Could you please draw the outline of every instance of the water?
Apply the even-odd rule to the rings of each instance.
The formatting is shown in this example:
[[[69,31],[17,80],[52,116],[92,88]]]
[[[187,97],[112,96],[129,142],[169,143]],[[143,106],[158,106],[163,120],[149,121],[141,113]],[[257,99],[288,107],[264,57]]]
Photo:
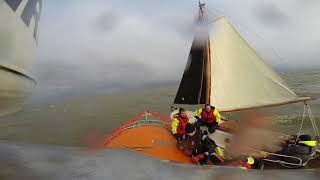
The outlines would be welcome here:
[[[230,167],[218,167],[208,168],[192,165],[186,165],[164,162],[132,152],[123,150],[110,150],[106,149],[93,153],[88,152],[78,148],[71,148],[42,145],[16,144],[0,141],[0,179],[21,180],[19,179],[48,180],[67,180],[75,179],[80,180],[84,179],[93,180],[107,179],[124,180],[168,180],[166,179],[175,180],[181,179],[186,180],[198,179],[209,180],[217,179],[222,180],[228,180],[233,179],[237,180],[244,179],[256,180],[263,179],[276,179],[283,180],[287,179],[296,180],[309,180],[318,179],[320,173],[318,169],[304,170],[295,170],[291,171],[277,170],[259,171],[254,170],[248,171]]]
[[[164,85],[160,87],[156,87],[111,93],[93,93],[85,93],[77,95],[52,98],[48,101],[28,102],[21,112],[1,119],[0,130],[0,139],[6,141],[0,141],[0,179],[51,179],[55,180],[66,179],[128,179],[132,180],[141,179],[223,179],[300,179],[318,179],[320,173],[318,169],[287,170],[247,171],[236,168],[224,167],[205,168],[191,165],[184,165],[165,162],[135,153],[123,150],[111,150],[105,149],[94,152],[88,152],[85,147],[88,143],[88,138],[98,139],[129,118],[144,110],[151,110],[166,115],[170,112],[169,107],[173,100],[177,89],[177,85]],[[310,71],[300,71],[283,73],[282,75],[293,89],[300,95],[311,95],[315,97],[320,97],[320,69]],[[269,112],[274,115],[273,122],[279,131],[294,133],[299,127],[303,105],[302,104],[270,109]],[[312,107],[319,125],[320,113],[320,100],[312,102]],[[305,132],[309,133],[311,124],[305,123]],[[78,148],[66,146],[80,146]],[[33,144],[44,144],[42,145],[31,145]]]
[[[6,117],[1,118],[0,131],[0,139],[4,140],[25,142],[30,143],[59,145],[70,146],[86,146],[88,142],[88,136],[94,135],[98,138],[104,136],[114,128],[119,126],[121,122],[125,122],[131,117],[144,110],[151,110],[167,116],[170,111],[169,107],[172,103],[176,93],[178,83],[172,85],[168,84],[157,87],[151,87],[139,89],[121,91],[114,93],[103,93],[103,89],[92,91],[100,93],[79,93],[73,96],[65,96],[52,98],[48,101],[33,102],[26,104],[22,111],[16,114]],[[300,96],[305,96],[320,97],[320,70],[302,70],[298,71],[292,71],[281,74],[292,89]],[[299,128],[303,106],[300,104],[270,109],[270,113],[276,116],[273,121],[279,131],[291,133],[296,133]],[[320,101],[316,100],[311,103],[311,107],[314,113],[320,128]],[[310,124],[305,124],[304,132],[309,133],[310,129]]]

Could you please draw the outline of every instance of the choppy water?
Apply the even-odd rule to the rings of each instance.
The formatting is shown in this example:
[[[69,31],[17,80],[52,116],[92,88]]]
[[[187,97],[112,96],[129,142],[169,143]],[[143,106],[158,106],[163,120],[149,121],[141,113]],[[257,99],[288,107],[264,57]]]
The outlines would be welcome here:
[[[128,179],[132,180],[141,179],[248,179],[298,179],[318,179],[320,173],[319,169],[251,171],[242,170],[235,168],[223,167],[207,168],[169,163],[164,162],[124,150],[104,150],[89,153],[85,149],[68,147],[64,146],[86,146],[88,137],[97,138],[106,134],[130,117],[144,110],[152,110],[165,115],[169,113],[169,106],[172,102],[177,88],[176,85],[165,85],[162,87],[120,92],[112,94],[102,93],[83,94],[76,96],[57,98],[53,100],[27,104],[21,112],[1,119],[0,130],[0,139],[5,140],[0,142],[0,179],[111,179]],[[320,70],[291,72],[281,74],[291,87],[300,95],[307,96],[320,97]],[[295,133],[299,127],[303,107],[302,104],[270,109],[269,113],[274,115],[273,122],[280,131]],[[312,107],[319,125],[320,117],[320,100],[312,102]],[[305,123],[305,132],[310,131],[310,123]],[[48,145],[31,145],[34,143],[46,144]],[[17,143],[21,141],[26,143]]]
[[[151,110],[165,115],[169,114],[169,107],[172,103],[177,89],[177,84],[165,85],[161,87],[156,87],[119,92],[111,94],[105,93],[100,93],[104,91],[99,89],[99,93],[86,93],[68,97],[64,96],[61,98],[57,97],[49,101],[27,104],[21,112],[7,117],[1,118],[0,131],[0,139],[5,140],[10,140],[27,142],[31,143],[52,144],[72,146],[85,146],[87,143],[87,136],[94,134],[98,137],[105,135],[122,122],[126,121],[131,117],[144,110]],[[289,85],[298,95],[305,96],[320,97],[320,70],[306,70],[302,71],[294,71],[281,74]],[[300,104],[270,109],[270,113],[275,115],[274,122],[276,126],[279,130],[291,133],[295,133],[298,129],[301,121],[301,114],[303,110],[303,106]],[[312,102],[311,107],[320,126],[320,100]],[[304,129],[307,133],[310,129],[310,124],[306,124]]]
[[[228,180],[232,179],[236,180],[247,179],[251,180],[268,179],[272,180],[276,179],[283,180],[289,179],[294,180],[315,180],[319,178],[319,169],[285,170],[275,170],[259,171],[252,170],[248,171],[230,167],[220,167],[208,168],[192,165],[186,165],[163,162],[159,160],[144,156],[136,153],[123,150],[109,150],[105,149],[97,152],[91,153],[78,148],[73,148],[59,147],[44,145],[14,144],[0,141],[0,179],[20,180],[21,179],[44,180],[68,180],[75,179],[80,180],[84,179],[93,180],[107,179],[114,180],[172,180],[190,180],[194,179],[211,180],[217,179],[222,180]]]

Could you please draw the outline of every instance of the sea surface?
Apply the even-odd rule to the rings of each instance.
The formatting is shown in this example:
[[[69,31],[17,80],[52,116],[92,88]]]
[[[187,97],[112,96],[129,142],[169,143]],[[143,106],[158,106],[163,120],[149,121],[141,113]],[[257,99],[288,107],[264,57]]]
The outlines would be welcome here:
[[[12,143],[0,141],[0,179],[11,180],[31,179],[32,180],[120,180],[213,180],[259,180],[263,179],[270,180],[288,180],[315,180],[319,179],[320,169],[280,170],[243,170],[238,168],[218,166],[212,167],[203,167],[195,165],[165,162],[133,152],[124,150],[120,150],[104,149],[93,153],[85,151],[80,148],[43,145],[36,145],[21,143]]]
[[[68,93],[61,96],[56,96],[39,101],[29,101],[20,112],[0,119],[0,179],[16,180],[14,179],[47,179],[51,180],[82,179],[98,180],[103,179],[115,179],[142,180],[153,179],[157,180],[170,179],[181,179],[185,180],[198,179],[247,179],[251,180],[260,179],[286,179],[299,180],[304,179],[308,180],[319,179],[320,169],[278,170],[267,170],[263,171],[255,170],[248,171],[229,167],[213,167],[209,168],[192,165],[175,164],[155,159],[133,152],[122,150],[103,149],[96,151],[88,151],[87,147],[119,125],[143,110],[151,110],[166,116],[170,113],[170,107],[177,91],[177,83],[148,87],[144,87],[110,93],[106,90],[102,89],[84,93]],[[295,92],[301,96],[311,96],[315,98],[320,98],[320,70],[303,70],[281,73],[281,75]],[[269,115],[276,130],[286,133],[297,133],[300,125],[303,108],[303,103],[287,106],[268,109],[264,112]],[[320,120],[320,101],[316,100],[310,103],[318,125]],[[303,127],[303,133],[312,134],[310,122],[306,121]]]
[[[149,87],[144,87],[132,89],[121,90],[111,93],[102,89],[91,92],[82,93],[72,96],[72,95],[50,98],[44,101],[34,102],[27,102],[21,112],[1,118],[0,129],[0,140],[30,143],[70,146],[78,146],[82,147],[88,145],[88,138],[93,136],[97,139],[107,134],[122,123],[144,110],[150,110],[166,116],[170,113],[170,105],[172,105],[179,82]],[[300,96],[310,96],[316,98],[320,98],[320,68],[313,70],[298,70],[281,73],[281,75],[290,87]],[[272,122],[279,131],[287,133],[297,133],[300,125],[303,109],[303,104],[297,104],[267,109],[267,113],[272,117]],[[313,112],[319,126],[320,126],[320,100],[315,100],[310,103]],[[306,120],[303,129],[304,133],[312,134],[310,122]]]

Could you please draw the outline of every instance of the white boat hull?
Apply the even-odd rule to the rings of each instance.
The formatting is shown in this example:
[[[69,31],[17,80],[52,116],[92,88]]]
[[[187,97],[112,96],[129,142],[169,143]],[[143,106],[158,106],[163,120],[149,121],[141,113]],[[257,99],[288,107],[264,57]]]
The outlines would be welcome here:
[[[18,111],[22,106],[28,96],[31,95],[33,89],[35,85],[35,82],[31,80],[26,77],[1,69],[0,70],[0,81],[1,85],[0,90],[0,116],[12,113]]]
[[[25,99],[31,94],[32,90],[35,85],[35,81],[31,77],[30,72],[31,66],[35,58],[36,54],[35,54],[38,24],[42,1],[40,0],[34,1],[24,0],[20,2],[18,1],[0,0],[0,20],[1,24],[0,29],[0,115],[1,115],[13,112],[19,109],[22,105]]]

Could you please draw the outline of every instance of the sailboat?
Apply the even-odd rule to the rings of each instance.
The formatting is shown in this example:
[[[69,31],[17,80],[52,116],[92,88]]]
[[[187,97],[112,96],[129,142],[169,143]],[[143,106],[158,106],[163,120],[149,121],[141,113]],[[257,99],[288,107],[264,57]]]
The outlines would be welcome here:
[[[192,44],[186,67],[178,90],[173,104],[193,105],[197,106],[205,104],[209,104],[217,108],[221,113],[245,111],[296,103],[302,103],[304,106],[313,127],[315,135],[315,140],[319,143],[319,132],[312,114],[311,109],[307,103],[313,99],[309,97],[298,97],[287,85],[276,72],[272,70],[238,32],[227,17],[219,17],[212,23],[208,23],[205,10],[205,4],[199,1],[199,14],[197,20],[197,24],[209,30],[204,33],[197,34]],[[145,111],[113,131],[107,136],[101,140],[97,147],[122,148],[133,150],[147,155],[165,160],[183,163],[190,163],[190,160],[177,150],[175,145],[176,141],[169,130],[170,118],[162,116],[156,113],[149,111]],[[220,147],[224,148],[226,140],[232,138],[233,134],[227,122],[222,122],[218,127],[215,133],[210,136]],[[291,163],[284,161],[266,159],[264,160],[273,163],[277,163],[286,167],[302,167],[306,166],[308,162]],[[192,113],[189,113],[189,119],[193,118]],[[171,117],[178,112],[172,111]],[[277,154],[273,153],[274,156],[282,156]],[[313,154],[310,159],[314,158]]]

